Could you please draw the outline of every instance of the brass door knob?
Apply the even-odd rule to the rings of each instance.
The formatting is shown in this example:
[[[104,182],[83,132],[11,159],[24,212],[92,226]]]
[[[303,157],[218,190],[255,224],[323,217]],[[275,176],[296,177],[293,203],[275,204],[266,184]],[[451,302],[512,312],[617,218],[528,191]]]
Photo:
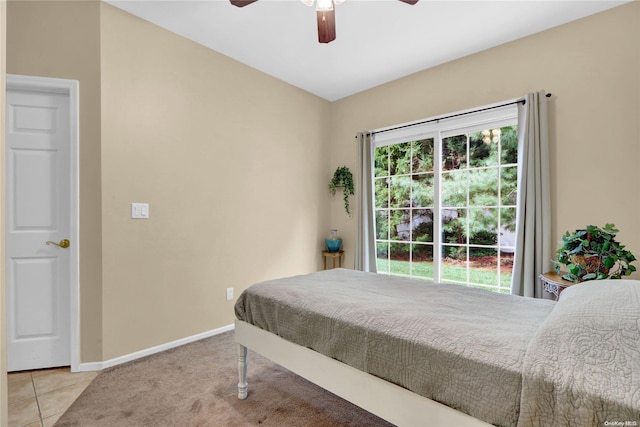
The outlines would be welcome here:
[[[53,244],[54,245],[63,248],[67,248],[70,246],[70,242],[68,239],[64,239],[57,243],[52,241],[46,241],[46,244],[49,245]]]

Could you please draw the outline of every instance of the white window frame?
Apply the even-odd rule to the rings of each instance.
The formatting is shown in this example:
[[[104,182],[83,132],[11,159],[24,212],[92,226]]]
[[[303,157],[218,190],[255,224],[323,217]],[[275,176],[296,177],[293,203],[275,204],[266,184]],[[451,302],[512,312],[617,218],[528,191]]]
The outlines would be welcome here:
[[[514,99],[498,103],[438,116],[410,123],[374,130],[374,136],[373,149],[423,139],[434,138],[435,148],[434,171],[434,222],[433,263],[434,275],[433,279],[436,283],[441,281],[441,265],[443,244],[441,240],[442,232],[441,214],[442,206],[441,181],[442,153],[442,139],[451,136],[483,130],[489,128],[498,128],[517,124],[518,114],[517,104],[519,100]],[[375,182],[375,165],[372,163],[372,182]],[[375,185],[372,185],[374,192],[373,196],[375,201]],[[372,156],[372,162],[375,162],[375,156]],[[374,217],[376,208],[374,203]],[[377,236],[377,232],[373,235]]]

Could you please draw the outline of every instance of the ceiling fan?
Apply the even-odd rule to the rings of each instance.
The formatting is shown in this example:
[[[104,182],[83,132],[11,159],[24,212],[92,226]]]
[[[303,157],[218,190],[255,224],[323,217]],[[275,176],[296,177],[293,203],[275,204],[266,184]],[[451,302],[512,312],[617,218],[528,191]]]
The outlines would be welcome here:
[[[328,43],[336,39],[335,18],[335,5],[343,3],[346,0],[316,0],[316,8],[318,31],[318,39],[320,43]],[[230,0],[231,4],[240,7],[246,6],[257,1],[258,0]],[[416,4],[419,0],[398,0],[400,1],[412,5]],[[315,0],[301,0],[306,6],[312,6]]]

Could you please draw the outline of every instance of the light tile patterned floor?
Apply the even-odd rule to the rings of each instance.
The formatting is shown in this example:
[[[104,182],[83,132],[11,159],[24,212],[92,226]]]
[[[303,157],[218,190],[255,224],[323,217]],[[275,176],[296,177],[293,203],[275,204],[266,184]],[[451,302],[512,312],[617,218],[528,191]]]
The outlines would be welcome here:
[[[9,408],[8,413],[9,427],[51,427],[95,377],[98,372],[89,372],[71,373],[70,368],[60,368],[21,372],[8,374],[8,392]]]

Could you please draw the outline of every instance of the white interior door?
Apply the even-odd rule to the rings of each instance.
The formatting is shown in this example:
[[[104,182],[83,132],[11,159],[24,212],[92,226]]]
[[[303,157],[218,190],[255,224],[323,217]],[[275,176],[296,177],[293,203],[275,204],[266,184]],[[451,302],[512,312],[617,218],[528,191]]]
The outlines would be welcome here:
[[[69,94],[7,89],[6,180],[6,266],[8,370],[13,371],[71,365],[70,306],[72,251],[59,245],[62,240],[71,238],[71,211],[70,111]],[[70,245],[78,244],[71,239]]]

